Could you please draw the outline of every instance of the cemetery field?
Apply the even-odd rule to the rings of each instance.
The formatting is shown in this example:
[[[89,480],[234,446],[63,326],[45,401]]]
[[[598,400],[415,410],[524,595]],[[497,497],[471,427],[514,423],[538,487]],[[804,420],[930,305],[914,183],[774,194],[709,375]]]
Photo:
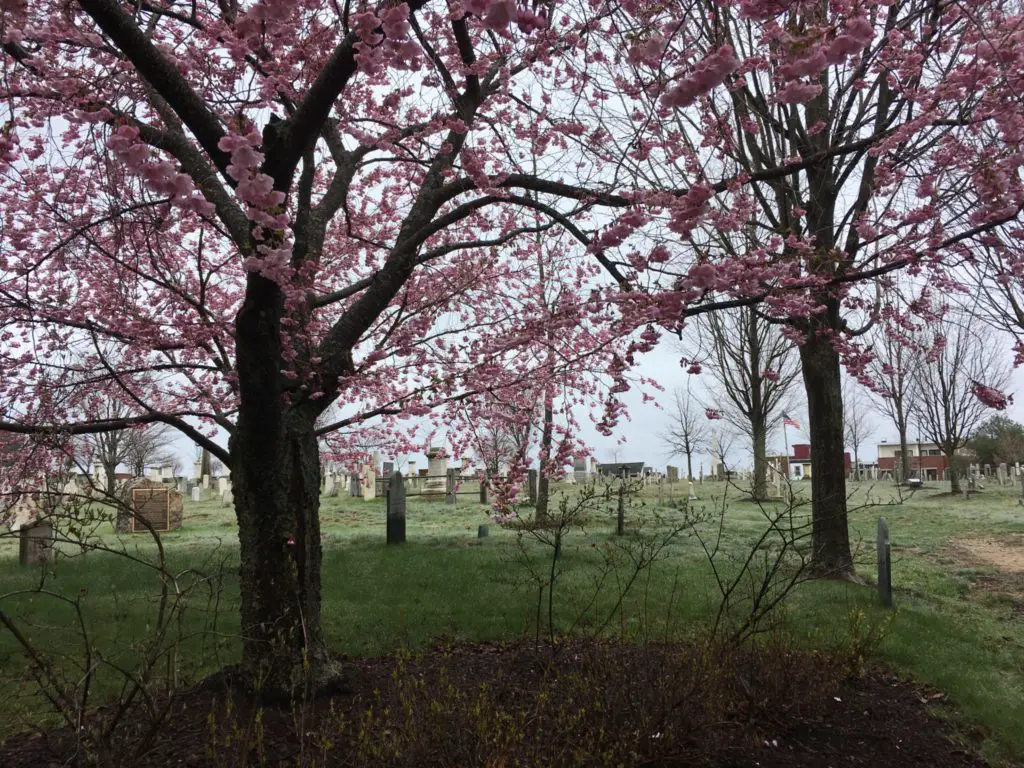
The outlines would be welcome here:
[[[490,524],[487,538],[477,538],[478,526],[488,522],[489,509],[467,494],[454,506],[408,498],[407,543],[386,548],[383,499],[322,498],[323,553],[323,624],[334,648],[350,657],[377,656],[402,647],[422,649],[457,640],[492,641],[549,635],[549,616],[555,631],[653,639],[680,638],[703,631],[714,618],[721,596],[700,539],[685,529],[685,483],[668,493],[649,486],[626,510],[627,536],[615,537],[615,503],[592,503],[583,522],[565,534],[553,594],[548,591],[553,549],[527,531]],[[943,487],[923,488],[899,502],[891,485],[853,485],[851,525],[863,585],[818,581],[799,584],[762,628],[769,639],[783,635],[801,647],[841,650],[853,673],[865,670],[877,659],[935,689],[928,704],[996,763],[1010,764],[1024,752],[1024,542],[1024,507],[1017,506],[1018,491],[990,487],[968,499],[950,498]],[[120,682],[107,666],[131,666],[158,620],[162,579],[152,566],[158,550],[144,534],[117,536],[107,524],[95,531],[104,544],[131,557],[60,544],[60,554],[43,583],[38,568],[19,568],[14,537],[0,537],[0,606],[33,644],[50,656],[69,681],[81,681],[85,668],[98,670],[92,702],[99,705]],[[183,591],[187,605],[162,642],[176,647],[178,683],[194,681],[237,658],[237,542],[232,511],[217,501],[186,502],[183,528],[162,537],[172,588]],[[775,511],[743,500],[738,490],[710,483],[699,486],[690,512],[707,515],[696,529],[709,547],[719,529],[718,511],[725,509],[715,566],[725,579],[734,574],[767,527],[765,514]],[[53,723],[9,631],[0,631],[0,678],[7,694],[0,698],[0,728],[3,736]],[[895,610],[882,609],[875,589],[875,528],[878,515],[886,516],[891,532]],[[770,561],[778,546],[770,538],[761,542],[755,562]],[[738,620],[746,609],[747,582],[741,584],[732,618]],[[99,653],[107,664],[83,664],[84,634],[93,660]],[[793,574],[798,552],[783,559],[781,577]],[[654,563],[637,571],[632,562],[651,557]],[[794,525],[805,522],[805,508],[798,505]],[[561,486],[559,492],[575,494],[575,486]]]

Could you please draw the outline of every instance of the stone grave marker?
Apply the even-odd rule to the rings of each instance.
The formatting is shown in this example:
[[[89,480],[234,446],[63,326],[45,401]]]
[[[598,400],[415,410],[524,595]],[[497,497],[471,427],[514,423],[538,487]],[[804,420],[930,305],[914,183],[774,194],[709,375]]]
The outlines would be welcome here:
[[[447,497],[448,467],[448,457],[442,448],[431,447],[427,454],[428,464],[427,470],[420,470],[422,476],[426,475],[423,489],[423,500],[440,500]]]
[[[679,482],[679,468],[674,466],[670,465],[666,467],[666,471],[667,481],[672,484]]]
[[[200,496],[201,492],[199,486],[194,486],[191,491],[191,498],[192,502],[200,502]]]
[[[376,499],[376,472],[373,465],[366,465],[363,470],[361,481],[361,488],[362,498],[366,501]]]
[[[44,565],[52,561],[54,556],[54,532],[52,524],[47,520],[39,520],[30,524],[22,525],[19,531],[19,564],[23,566]]]
[[[224,476],[217,478],[218,488],[218,494],[223,497],[224,493],[230,488],[230,482],[228,478]]]
[[[484,538],[489,536],[489,527],[486,523],[478,526],[478,538]]]
[[[222,494],[222,502],[223,506],[229,507],[233,507],[233,492],[230,488]]]
[[[349,492],[351,497],[356,497],[360,496],[360,478],[359,474],[354,472],[349,474]]]
[[[997,480],[1000,486],[1005,485],[1007,478],[1007,467],[1006,463],[1000,463],[997,468]]]
[[[879,517],[877,528],[878,589],[882,603],[887,607],[892,607],[891,562],[891,549],[888,524],[884,517]]]
[[[329,472],[325,474],[324,491],[325,495],[330,496],[336,495],[335,478],[333,472]]]
[[[134,532],[163,531],[175,530],[181,527],[183,515],[183,497],[175,490],[158,481],[146,480],[138,480],[130,489],[133,514],[124,522],[128,523],[123,529]],[[119,524],[119,531],[123,528]]]
[[[404,543],[406,539],[406,496],[404,480],[400,472],[396,471],[391,475],[386,496],[386,532],[388,545]]]
[[[688,486],[688,500],[697,500],[695,493],[694,483],[691,481],[689,481]]]
[[[528,472],[528,488],[529,500],[531,505],[536,505],[538,492],[538,471],[534,469],[530,469]]]
[[[451,505],[456,504],[457,496],[456,497],[459,481],[459,469],[449,468],[446,473],[446,482],[445,503]]]

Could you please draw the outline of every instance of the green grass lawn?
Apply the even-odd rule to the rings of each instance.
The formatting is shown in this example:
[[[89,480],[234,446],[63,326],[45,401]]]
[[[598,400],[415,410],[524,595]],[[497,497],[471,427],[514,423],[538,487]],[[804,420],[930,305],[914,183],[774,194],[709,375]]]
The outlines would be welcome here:
[[[871,587],[829,582],[802,583],[791,595],[772,626],[803,646],[865,648],[882,660],[947,694],[964,729],[984,737],[986,755],[1000,762],[1024,754],[1024,548],[1024,508],[1017,505],[1018,490],[992,488],[967,500],[936,495],[945,488],[924,489],[897,505],[893,487],[866,484],[853,489],[851,527],[860,574],[873,583],[875,522],[883,513],[891,528],[896,609],[889,617]],[[334,647],[351,655],[373,655],[443,639],[498,639],[535,633],[539,585],[532,574],[546,572],[551,550],[492,523],[488,539],[476,539],[477,528],[490,512],[466,494],[455,507],[409,498],[407,544],[385,547],[383,499],[370,502],[340,496],[322,499],[323,550],[323,623]],[[618,551],[612,504],[593,510],[585,527],[567,534],[552,606],[557,628],[673,638],[707,625],[719,598],[707,559],[693,535],[676,537],[636,582],[619,610],[616,602],[642,536],[663,534],[683,520],[683,513],[668,504],[686,490],[681,484],[672,499],[649,487],[628,511],[630,550]],[[96,532],[112,549],[122,548],[135,559],[95,550],[84,554],[64,544],[44,587],[54,594],[78,600],[93,654],[102,654],[97,703],[119,683],[109,665],[130,666],[159,611],[160,576],[145,564],[155,559],[156,547],[143,535],[117,537],[108,525]],[[181,681],[193,680],[238,657],[237,543],[233,512],[216,501],[186,503],[184,529],[163,536],[169,566],[183,588],[192,587],[182,619],[173,629],[181,638]],[[0,537],[0,608],[74,680],[81,679],[83,641],[73,605],[33,591],[40,581],[39,568],[19,568],[14,538]],[[726,574],[755,543],[766,525],[760,508],[721,485],[704,484],[693,508],[714,511],[726,504],[720,562]],[[0,735],[46,722],[44,701],[34,694],[21,651],[8,631],[0,629],[0,677],[8,694],[0,700]],[[713,519],[698,527],[705,538],[714,535]],[[869,637],[884,627],[888,632],[876,647]]]

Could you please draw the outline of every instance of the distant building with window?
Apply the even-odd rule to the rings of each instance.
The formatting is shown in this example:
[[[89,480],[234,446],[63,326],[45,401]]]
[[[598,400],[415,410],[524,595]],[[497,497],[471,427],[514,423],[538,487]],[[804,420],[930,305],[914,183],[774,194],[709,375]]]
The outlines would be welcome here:
[[[934,442],[908,441],[907,445],[908,461],[908,469],[911,477],[921,477],[925,480],[943,480],[949,467],[946,457],[940,447]],[[899,442],[893,442],[884,441],[878,444],[878,466],[880,472],[895,472],[900,464],[901,451]],[[955,453],[959,455],[967,452],[959,450]]]
[[[789,457],[789,468],[790,478],[797,480],[806,479],[810,479],[812,475],[811,462],[811,448],[810,444],[794,444],[792,447],[792,456]],[[844,473],[848,475],[851,468],[851,458],[849,452],[844,452]]]

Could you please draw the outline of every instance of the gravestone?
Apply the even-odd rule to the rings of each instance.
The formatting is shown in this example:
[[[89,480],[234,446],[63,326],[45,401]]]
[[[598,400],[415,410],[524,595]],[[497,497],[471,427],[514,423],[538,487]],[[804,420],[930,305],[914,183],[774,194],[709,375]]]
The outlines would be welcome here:
[[[349,476],[349,489],[350,497],[354,498],[360,496],[360,478],[358,473],[352,472]]]
[[[884,517],[880,517],[878,521],[877,530],[878,589],[882,603],[887,607],[892,607],[891,564],[891,549],[888,524]]]
[[[404,543],[406,539],[406,496],[404,480],[400,472],[396,470],[390,478],[386,495],[386,532],[388,545]]]
[[[210,489],[210,475],[206,474],[203,474],[201,483],[203,489]]]
[[[118,530],[135,532],[164,531],[176,530],[181,527],[183,515],[183,496],[173,489],[158,481],[148,480],[139,480],[130,485],[130,498],[133,514],[127,516],[123,524],[120,514],[118,518]]]
[[[451,505],[456,504],[457,496],[456,496],[459,483],[459,470],[454,468],[448,468],[446,475],[446,486],[445,503]]]
[[[46,520],[39,520],[34,523],[22,525],[19,531],[19,562],[21,566],[44,565],[52,561],[54,556],[54,533],[52,524]]]
[[[1007,475],[1007,467],[1006,463],[999,463],[997,470],[997,480],[1000,486],[1006,485]]]
[[[529,501],[531,505],[535,505],[537,501],[538,489],[538,471],[534,469],[530,469],[528,472],[528,489]]]
[[[423,490],[423,500],[440,500],[447,497],[448,457],[442,448],[431,447],[427,454],[428,464],[427,470],[421,470],[421,475],[426,475]]]
[[[200,496],[201,492],[199,486],[194,486],[191,491],[191,498],[192,502],[200,502]]]
[[[218,494],[222,496],[230,489],[230,481],[228,477],[221,477],[217,478],[218,488]]]
[[[689,481],[688,486],[688,493],[689,491],[688,500],[696,500],[697,498],[695,494],[694,483],[691,481]]]
[[[222,504],[227,507],[233,507],[233,492],[230,488],[222,494]]]
[[[361,489],[362,497],[364,501],[372,500],[376,498],[376,471],[373,465],[366,465],[363,470],[361,480]]]
[[[588,482],[590,478],[587,459],[585,458],[575,458],[573,464],[573,478],[575,483],[584,484]]]
[[[478,526],[478,538],[484,538],[489,536],[489,527],[486,523]]]
[[[666,471],[667,481],[671,484],[677,483],[679,480],[679,468],[674,466],[668,465]]]
[[[325,476],[324,493],[328,496],[335,496],[336,494],[335,478],[333,472],[328,472]]]

